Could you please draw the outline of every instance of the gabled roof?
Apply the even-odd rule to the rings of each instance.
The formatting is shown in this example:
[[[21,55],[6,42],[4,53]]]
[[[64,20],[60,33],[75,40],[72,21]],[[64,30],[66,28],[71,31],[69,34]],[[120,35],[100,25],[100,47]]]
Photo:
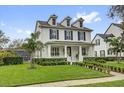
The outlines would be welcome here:
[[[104,39],[104,40],[109,37],[114,37],[114,35],[112,34],[96,34],[92,41],[92,43],[94,39],[95,39],[97,35]]]
[[[109,37],[114,37],[114,35],[112,34],[96,34],[98,35],[102,38],[105,39]]]
[[[57,23],[57,26],[53,26],[47,23],[49,22],[46,21],[38,21],[36,22],[40,24],[40,27],[53,28],[66,29],[74,30],[87,31],[93,31],[93,30],[85,27],[81,28],[76,27],[74,26],[68,27],[64,26],[59,23]]]
[[[112,25],[116,26],[120,28],[121,28],[121,24],[113,23],[111,23],[109,27],[107,29],[104,34],[107,32]]]

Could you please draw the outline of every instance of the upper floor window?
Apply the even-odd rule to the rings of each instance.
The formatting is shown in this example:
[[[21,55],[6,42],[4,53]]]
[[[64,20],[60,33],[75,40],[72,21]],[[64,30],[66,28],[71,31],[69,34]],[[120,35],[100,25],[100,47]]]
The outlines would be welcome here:
[[[82,27],[82,21],[80,21],[80,27]]]
[[[70,20],[67,20],[67,26],[70,26]]]
[[[96,39],[98,40],[95,40],[95,44],[98,45],[100,45],[100,39]]]
[[[53,18],[52,21],[52,25],[55,25],[56,23],[56,19]]]
[[[73,32],[71,31],[65,31],[65,40],[73,40]]]
[[[50,39],[59,39],[59,30],[54,29],[50,29]]]
[[[84,42],[86,38],[85,33],[86,32],[78,32],[78,40],[84,40]]]

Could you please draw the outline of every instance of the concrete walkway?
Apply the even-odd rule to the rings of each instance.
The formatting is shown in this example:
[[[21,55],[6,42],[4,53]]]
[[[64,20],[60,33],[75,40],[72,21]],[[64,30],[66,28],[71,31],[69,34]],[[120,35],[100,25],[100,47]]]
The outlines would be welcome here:
[[[124,80],[124,74],[117,73],[115,72],[111,72],[110,74],[114,75],[110,77],[99,78],[89,79],[75,80],[62,81],[49,83],[37,84],[33,85],[23,86],[21,87],[65,87],[69,86],[82,85],[87,84],[98,83],[111,81],[120,80]]]

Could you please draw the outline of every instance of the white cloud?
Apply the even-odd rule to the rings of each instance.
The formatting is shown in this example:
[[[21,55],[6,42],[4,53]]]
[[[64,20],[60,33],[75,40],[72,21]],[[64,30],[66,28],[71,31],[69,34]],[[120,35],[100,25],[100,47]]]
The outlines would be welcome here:
[[[16,29],[17,34],[18,33],[27,34],[25,35],[29,35],[33,32],[30,30],[26,30],[20,29]]]
[[[0,26],[5,26],[6,25],[2,20],[0,23]]]
[[[94,11],[88,14],[86,14],[86,12],[77,13],[76,16],[75,18],[74,16],[74,21],[79,18],[83,18],[85,21],[83,22],[87,23],[91,23],[94,22],[101,21],[101,19],[98,12]]]
[[[100,21],[103,20],[99,17],[98,16],[95,20],[94,18],[94,22]]]

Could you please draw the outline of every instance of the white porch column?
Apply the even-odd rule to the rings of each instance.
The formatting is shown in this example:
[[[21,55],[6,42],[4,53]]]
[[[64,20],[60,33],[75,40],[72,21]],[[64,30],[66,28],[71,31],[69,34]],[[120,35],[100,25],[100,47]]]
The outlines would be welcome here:
[[[82,46],[79,46],[79,61],[83,61],[82,50]]]
[[[51,45],[48,45],[48,58],[51,58]]]
[[[65,58],[67,58],[67,46],[65,44],[64,48],[65,52]]]

